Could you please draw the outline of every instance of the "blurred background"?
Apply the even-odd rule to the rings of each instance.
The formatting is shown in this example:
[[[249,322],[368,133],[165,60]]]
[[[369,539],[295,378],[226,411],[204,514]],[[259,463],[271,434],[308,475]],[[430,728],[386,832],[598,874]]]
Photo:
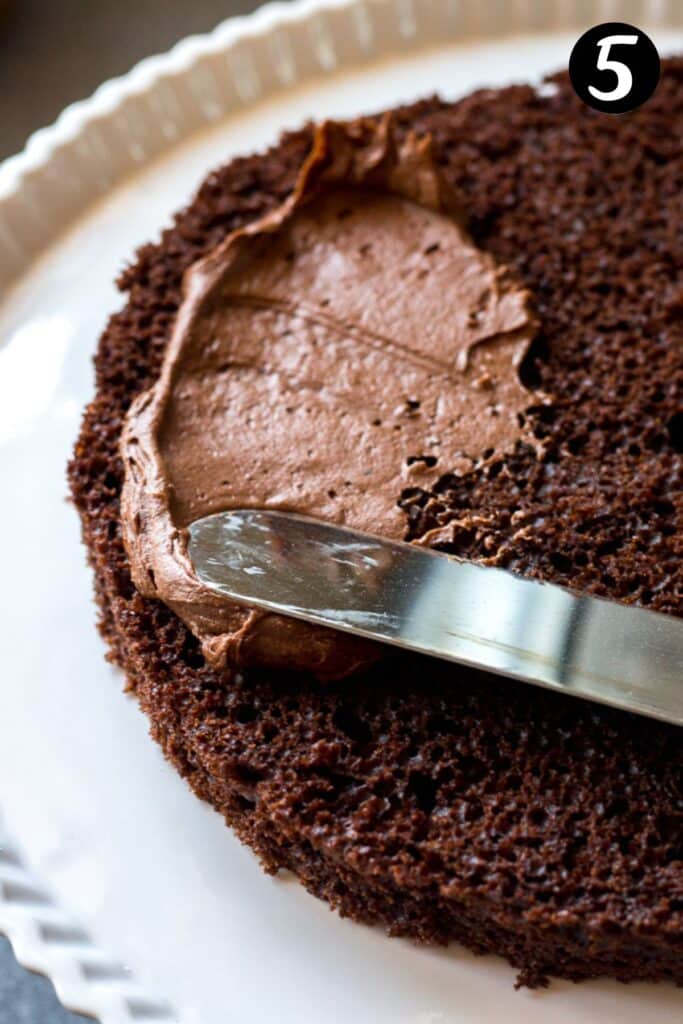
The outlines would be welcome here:
[[[247,0],[0,0],[0,160],[21,150],[30,133],[53,122],[62,109],[73,101],[87,97],[106,79],[125,73],[141,58],[166,50],[185,35],[208,31],[225,18],[249,12],[260,4]],[[5,939],[0,936],[0,1024],[87,1024],[86,1019],[61,1010],[50,982],[25,972],[17,964]]]
[[[32,131],[51,123],[66,105],[91,94],[102,81],[127,71],[142,58],[166,50],[184,36],[208,31],[225,18],[250,11],[260,5],[252,0],[0,0],[0,160],[19,151]]]

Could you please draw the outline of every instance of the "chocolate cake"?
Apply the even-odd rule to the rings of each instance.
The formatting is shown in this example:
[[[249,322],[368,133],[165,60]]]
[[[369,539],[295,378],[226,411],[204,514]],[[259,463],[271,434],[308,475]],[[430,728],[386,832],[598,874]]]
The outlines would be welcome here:
[[[614,118],[583,107],[563,74],[538,90],[525,86],[482,91],[454,104],[432,98],[375,119],[290,133],[266,154],[238,159],[212,174],[158,242],[143,248],[119,279],[127,303],[108,323],[96,353],[96,395],[87,412],[68,474],[94,576],[102,631],[166,754],[200,797],[212,803],[270,871],[289,869],[340,912],[427,943],[459,941],[476,951],[500,953],[519,969],[519,982],[539,986],[552,974],[576,980],[597,976],[683,982],[683,757],[678,729],[424,658],[395,654],[288,627],[202,602],[184,558],[183,528],[196,514],[237,503],[276,500],[267,481],[312,483],[307,510],[529,575],[677,615],[683,614],[683,277],[683,59],[669,59],[655,96],[638,111]],[[349,338],[374,354],[363,411],[335,390],[340,456],[299,442],[330,411],[298,397],[262,383],[342,352]],[[207,463],[219,438],[232,472],[209,493],[188,485],[185,408],[197,408],[197,380],[211,390],[226,429],[204,435]],[[314,245],[331,264],[336,239],[340,252],[359,252],[377,239],[383,256],[368,274],[353,270],[365,296],[349,288],[325,295],[308,289],[305,253]],[[263,452],[274,444],[273,424],[292,395],[296,423],[281,444],[297,457],[283,474],[274,459],[258,485],[252,479]],[[436,385],[433,342],[441,308],[463,341]],[[409,365],[432,360],[414,395],[400,384],[404,408],[374,409]],[[463,300],[453,268],[465,259],[496,283]],[[467,432],[467,415],[436,419],[453,389],[465,389],[481,438]],[[357,457],[368,414],[380,452],[396,452],[397,471],[383,477],[387,460]],[[163,524],[176,559],[170,569],[155,541]],[[159,451],[177,473],[170,482],[156,477]],[[242,340],[238,347],[229,330],[242,316]],[[287,305],[296,273],[296,309]],[[321,394],[336,375],[317,378]],[[394,377],[381,361],[391,351]],[[384,245],[402,234],[411,244]],[[239,407],[248,385],[254,400]]]

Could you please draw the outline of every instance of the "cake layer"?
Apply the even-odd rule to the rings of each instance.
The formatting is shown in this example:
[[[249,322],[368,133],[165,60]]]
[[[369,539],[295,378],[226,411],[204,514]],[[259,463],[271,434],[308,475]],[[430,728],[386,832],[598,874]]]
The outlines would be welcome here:
[[[290,193],[312,142],[308,130],[288,135],[268,154],[237,160],[213,174],[157,244],[146,246],[120,278],[128,303],[110,322],[97,350],[97,396],[87,411],[69,475],[95,577],[103,631],[165,752],[201,797],[211,801],[269,868],[291,867],[307,887],[343,912],[424,941],[460,940],[474,949],[505,954],[531,985],[552,974],[576,979],[598,975],[683,981],[683,759],[679,730],[426,660],[399,658],[323,688],[304,674],[254,669],[230,676],[207,665],[194,635],[163,602],[139,595],[121,539],[119,445],[124,417],[135,396],[155,382],[171,333],[184,271],[235,230],[279,206]],[[683,614],[682,302],[683,60],[667,60],[656,95],[635,113],[611,118],[583,107],[563,75],[540,95],[528,86],[480,92],[453,105],[432,99],[396,112],[399,138],[410,130],[433,137],[441,171],[460,196],[474,242],[513,269],[533,295],[540,329],[521,374],[527,387],[553,396],[552,405],[533,404],[524,412],[526,428],[542,446],[542,454],[526,443],[463,476],[449,474],[402,497],[412,537],[426,535],[456,553],[674,614]],[[226,440],[238,448],[238,430]]]

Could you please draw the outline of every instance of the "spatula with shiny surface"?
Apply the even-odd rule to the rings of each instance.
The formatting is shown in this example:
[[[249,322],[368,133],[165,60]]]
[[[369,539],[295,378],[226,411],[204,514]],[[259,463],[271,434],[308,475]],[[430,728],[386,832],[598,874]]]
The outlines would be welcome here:
[[[683,619],[574,593],[559,586],[522,578],[504,570],[477,565],[406,543],[397,543],[289,513],[263,510],[238,510],[206,516],[190,525],[189,553],[201,582],[235,601],[509,677],[556,690],[683,726]]]

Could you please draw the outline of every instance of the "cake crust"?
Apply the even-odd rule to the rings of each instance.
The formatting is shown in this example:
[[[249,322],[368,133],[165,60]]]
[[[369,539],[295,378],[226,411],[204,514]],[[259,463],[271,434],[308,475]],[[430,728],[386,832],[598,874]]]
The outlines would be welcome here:
[[[132,399],[155,380],[178,306],[182,273],[235,229],[273,209],[289,194],[310,145],[311,131],[290,132],[268,154],[238,159],[213,173],[157,244],[145,246],[119,279],[127,304],[111,319],[96,350],[96,396],[86,411],[68,476],[94,575],[101,630],[165,753],[199,796],[213,804],[269,870],[293,869],[307,888],[343,913],[424,942],[459,941],[476,951],[500,953],[519,969],[521,983],[541,985],[549,975],[683,981],[683,754],[677,729],[425,659],[402,656],[324,688],[302,674],[257,670],[231,675],[208,668],[193,635],[163,603],[141,597],[132,584],[120,532],[120,428]],[[563,75],[541,96],[528,86],[479,92],[453,105],[432,99],[396,111],[398,131],[431,135],[444,173],[463,195],[470,231],[478,244],[514,269],[534,296],[540,331],[524,370],[531,388],[556,396],[552,404],[529,407],[526,422],[544,453],[527,444],[465,476],[445,476],[427,491],[411,487],[400,496],[414,539],[431,530],[432,542],[461,556],[488,561],[534,576],[678,615],[683,614],[682,329],[683,59],[665,60],[659,91],[641,110],[613,119],[583,107]]]

